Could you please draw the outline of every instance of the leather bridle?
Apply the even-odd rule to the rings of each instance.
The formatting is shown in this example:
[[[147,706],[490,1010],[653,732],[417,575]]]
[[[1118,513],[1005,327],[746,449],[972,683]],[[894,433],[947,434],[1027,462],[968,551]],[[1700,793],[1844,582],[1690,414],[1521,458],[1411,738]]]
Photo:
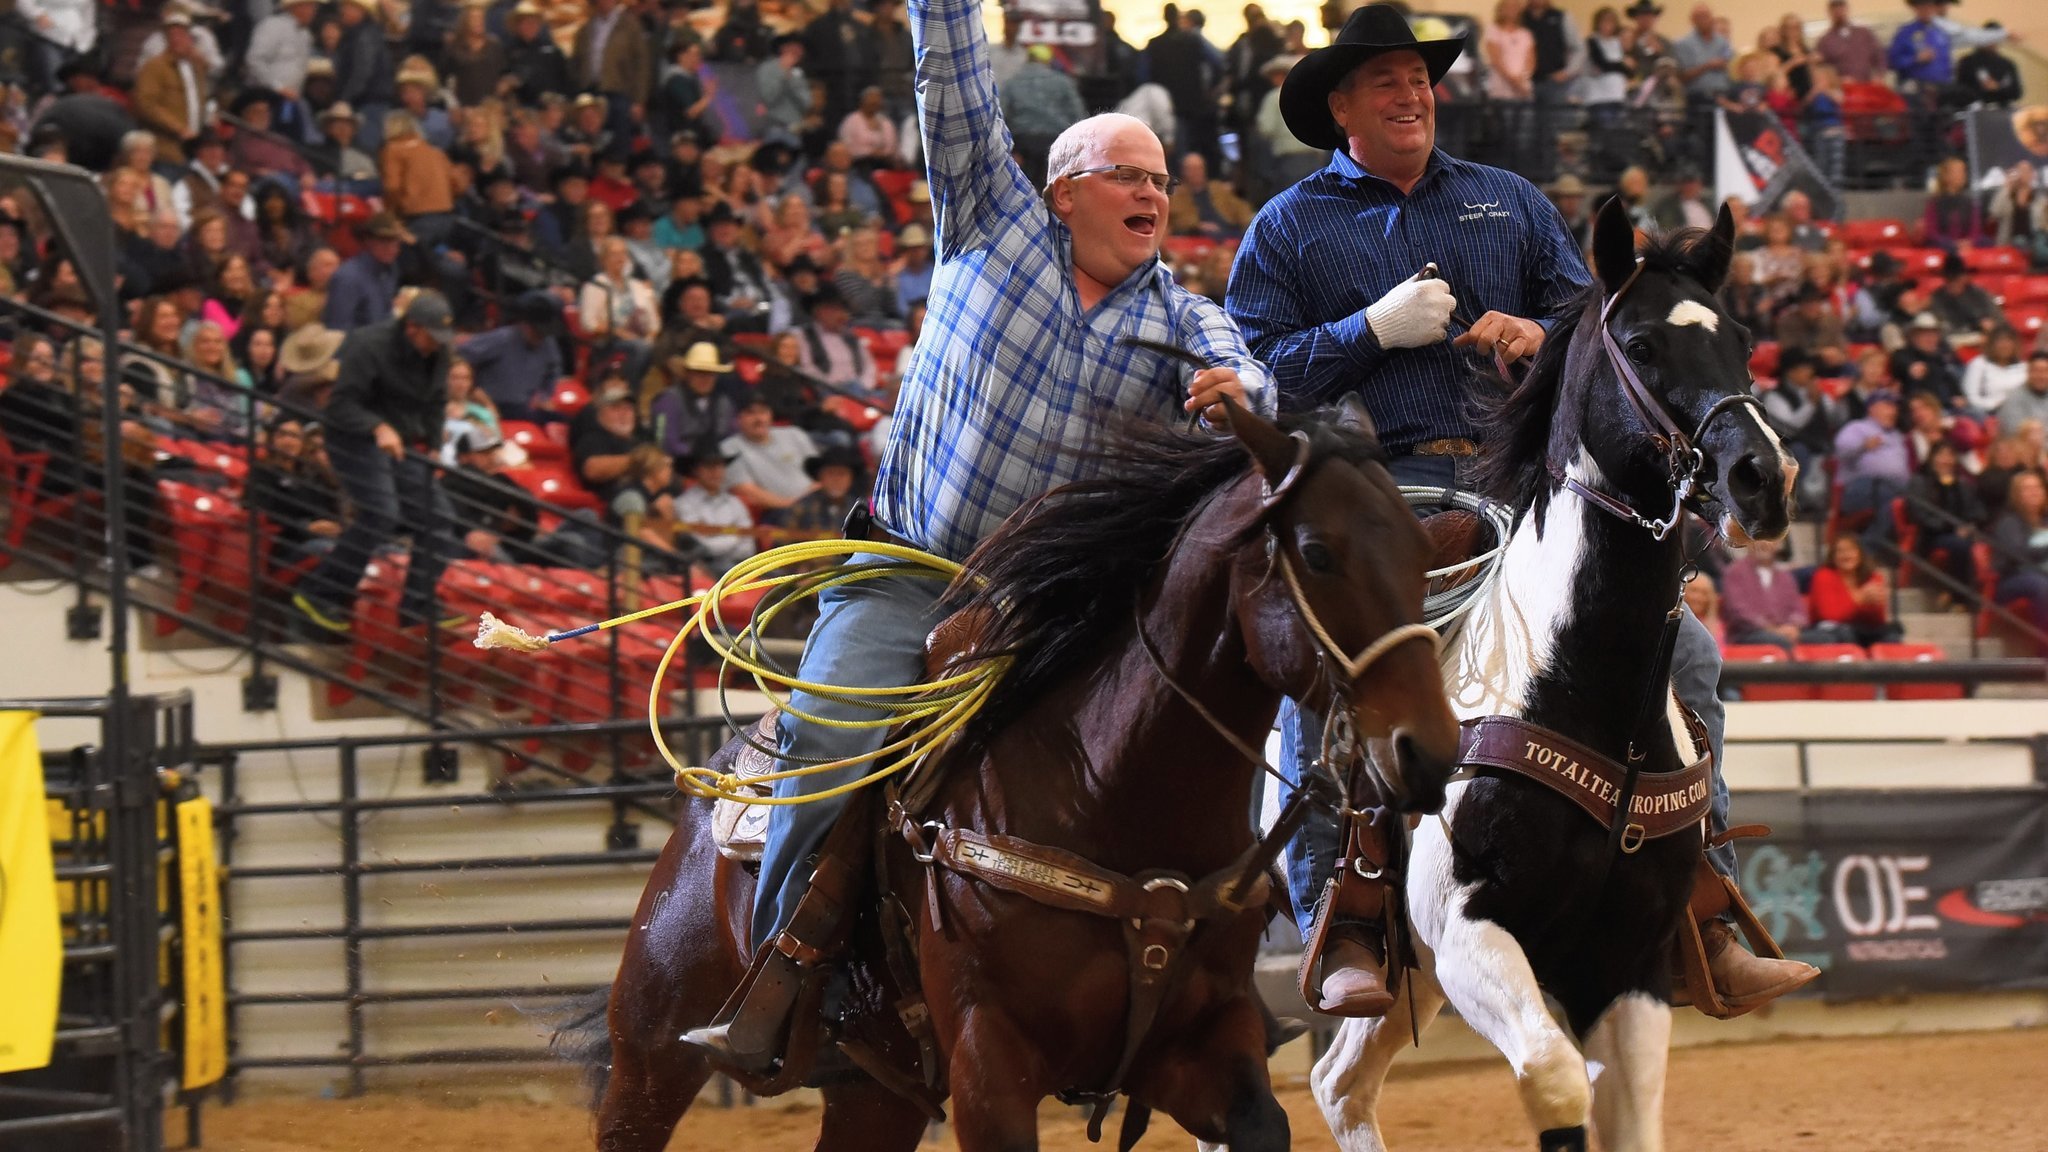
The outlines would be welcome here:
[[[1661,520],[1650,518],[1623,501],[1570,477],[1553,461],[1552,469],[1574,493],[1606,512],[1648,530],[1656,540],[1663,541],[1678,524],[1705,481],[1705,453],[1700,446],[1715,420],[1743,405],[1762,411],[1761,402],[1747,391],[1722,397],[1706,412],[1690,435],[1679,426],[1659,399],[1643,383],[1614,336],[1609,322],[1615,309],[1642,274],[1644,265],[1640,257],[1627,281],[1601,306],[1598,325],[1603,350],[1621,385],[1622,394],[1667,459],[1672,496],[1670,512]]]

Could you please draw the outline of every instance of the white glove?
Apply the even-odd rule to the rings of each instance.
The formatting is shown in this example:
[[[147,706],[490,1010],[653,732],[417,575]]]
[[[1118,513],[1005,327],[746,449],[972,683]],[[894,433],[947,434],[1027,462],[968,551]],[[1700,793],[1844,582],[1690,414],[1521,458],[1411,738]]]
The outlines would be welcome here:
[[[1439,278],[1419,279],[1420,273],[1400,284],[1366,309],[1367,324],[1383,349],[1427,347],[1445,339],[1448,322],[1458,303],[1445,280]]]

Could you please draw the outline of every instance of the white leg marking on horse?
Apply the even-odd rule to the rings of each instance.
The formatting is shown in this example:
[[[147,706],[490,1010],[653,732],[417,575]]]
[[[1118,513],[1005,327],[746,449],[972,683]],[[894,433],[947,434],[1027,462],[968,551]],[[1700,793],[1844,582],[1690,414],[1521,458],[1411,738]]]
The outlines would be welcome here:
[[[1662,1108],[1671,1026],[1671,1010],[1667,1004],[1638,992],[1619,998],[1598,1021],[1587,1037],[1585,1049],[1589,1065],[1597,1061],[1600,1066],[1594,1082],[1594,1119],[1601,1147],[1609,1152],[1661,1152],[1663,1147]]]
[[[1674,304],[1666,319],[1667,323],[1678,327],[1701,326],[1711,333],[1717,332],[1721,316],[1714,308],[1696,301],[1682,300]]]
[[[1386,1145],[1376,1122],[1377,1103],[1389,1067],[1402,1048],[1411,1042],[1411,998],[1414,1006],[1414,1031],[1426,1030],[1444,1004],[1444,995],[1429,972],[1419,969],[1408,974],[1413,993],[1406,988],[1387,1017],[1376,1019],[1348,1019],[1342,1022],[1331,1046],[1311,1070],[1311,1089],[1341,1152],[1385,1152]]]
[[[1506,1057],[1515,1073],[1522,1102],[1532,1127],[1538,1131],[1584,1125],[1589,1115],[1590,1089],[1583,1057],[1550,1014],[1525,953],[1507,931],[1491,921],[1467,919],[1459,909],[1448,916],[1438,954],[1436,978],[1461,1017]]]

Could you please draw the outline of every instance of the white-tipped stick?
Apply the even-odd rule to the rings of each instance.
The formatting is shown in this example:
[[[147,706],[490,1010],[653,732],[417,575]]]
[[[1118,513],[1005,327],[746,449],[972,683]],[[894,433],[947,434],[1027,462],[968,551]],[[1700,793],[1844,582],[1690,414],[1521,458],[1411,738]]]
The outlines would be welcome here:
[[[478,634],[474,642],[475,647],[486,650],[502,648],[526,652],[544,651],[550,646],[547,638],[535,636],[518,627],[502,621],[487,610],[481,616],[478,627]]]

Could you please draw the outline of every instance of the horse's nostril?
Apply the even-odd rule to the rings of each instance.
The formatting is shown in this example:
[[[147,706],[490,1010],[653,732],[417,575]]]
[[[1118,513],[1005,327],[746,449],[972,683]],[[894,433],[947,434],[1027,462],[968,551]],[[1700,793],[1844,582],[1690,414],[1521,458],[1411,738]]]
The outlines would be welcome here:
[[[1730,494],[1738,499],[1748,498],[1762,492],[1768,485],[1764,470],[1754,454],[1746,455],[1731,468],[1729,475]]]

